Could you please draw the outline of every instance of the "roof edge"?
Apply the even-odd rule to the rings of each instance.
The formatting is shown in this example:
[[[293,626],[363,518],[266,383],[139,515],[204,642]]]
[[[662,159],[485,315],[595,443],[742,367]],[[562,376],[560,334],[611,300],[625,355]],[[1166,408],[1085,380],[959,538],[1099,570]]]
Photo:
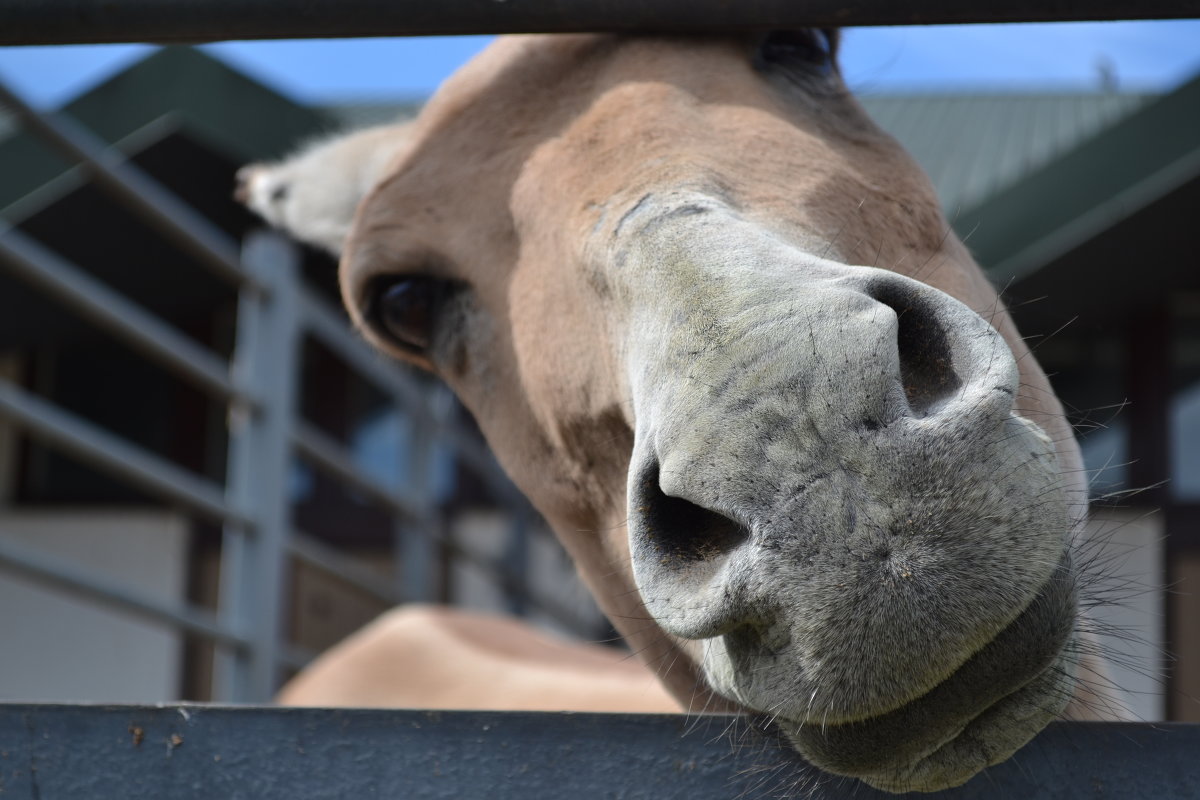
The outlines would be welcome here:
[[[1054,161],[957,216],[954,227],[969,234],[968,245],[994,282],[1010,286],[1200,173],[1200,140],[1194,133],[1200,129],[1200,74],[1174,91],[1157,98]]]

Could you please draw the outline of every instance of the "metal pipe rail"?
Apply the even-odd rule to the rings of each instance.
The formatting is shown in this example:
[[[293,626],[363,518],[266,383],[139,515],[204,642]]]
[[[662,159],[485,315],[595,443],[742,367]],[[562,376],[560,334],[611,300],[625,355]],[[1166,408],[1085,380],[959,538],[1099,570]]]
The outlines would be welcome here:
[[[389,605],[397,605],[405,601],[392,582],[369,569],[358,564],[336,549],[311,536],[296,530],[292,530],[287,545],[291,555],[310,567],[321,571],[355,587],[380,602]]]
[[[349,328],[345,316],[337,311],[325,300],[307,288],[300,287],[299,302],[306,332],[331,350],[361,377],[386,394],[414,417],[414,425],[452,448],[455,454],[481,478],[500,501],[514,505],[529,507],[526,499],[503,474],[490,450],[452,421],[444,419],[433,409],[428,390],[403,371],[394,368],[387,358],[366,344],[364,340]]]
[[[93,574],[87,570],[0,537],[0,567],[6,567],[46,585],[54,587],[64,592],[117,608],[149,620],[206,637],[219,646],[231,647],[243,652],[251,647],[250,641],[224,625],[209,611],[189,605],[181,606],[166,606],[162,600],[148,597],[122,584]]]
[[[196,343],[156,316],[81,270],[29,237],[0,221],[0,259],[10,272],[62,303],[103,330],[121,339],[134,349],[227,402],[244,402],[256,405],[252,398],[232,382],[226,362],[210,350]]]
[[[957,0],[863,0],[852,4],[842,0],[744,0],[736,4],[723,0],[576,0],[568,3],[510,2],[499,0],[173,0],[0,0],[0,45],[123,42],[197,42],[236,39],[316,38],[514,33],[609,32],[732,32],[815,26],[936,24],[1177,18],[1200,16],[1200,2],[1189,0],[1009,0],[1005,2],[961,2]]]
[[[269,315],[257,308],[268,298],[259,292],[242,295],[238,381],[222,358],[187,339],[161,320],[15,229],[0,227],[0,262],[14,275],[60,301],[76,313],[232,407],[234,452],[255,460],[279,450],[295,451],[352,488],[366,493],[409,524],[410,534],[446,548],[453,556],[481,570],[519,602],[533,604],[569,628],[583,630],[586,626],[553,603],[530,592],[514,570],[454,544],[436,531],[427,500],[415,491],[383,486],[361,471],[344,448],[309,425],[292,419],[286,398],[266,396],[291,381],[270,380],[262,371],[264,360],[277,366],[276,348],[292,349],[301,330],[318,336],[365,378],[380,384],[426,433],[455,437],[449,444],[510,501],[515,491],[498,477],[487,453],[434,412],[428,397],[416,383],[389,368],[351,334],[329,305],[283,276],[260,275],[264,285],[272,285]],[[265,497],[281,496],[282,488],[249,493],[232,474],[230,490],[188,472],[9,382],[0,379],[0,416],[14,420],[33,436],[174,505],[228,527],[226,568],[244,577],[223,582],[234,594],[221,607],[245,609],[247,584],[259,587],[262,594],[278,595],[280,579],[262,581],[274,557],[263,552],[262,530],[279,528],[278,522],[263,518]],[[201,609],[164,607],[80,570],[25,550],[0,547],[0,564],[43,582],[212,639],[217,645],[234,646],[227,656],[253,659],[259,677],[251,686],[240,668],[228,673],[233,698],[262,700],[271,693],[276,665],[300,666],[312,657],[280,642],[263,656],[274,623],[265,623],[252,639],[237,613],[219,620]],[[342,559],[331,560],[319,543],[291,532],[275,532],[283,551],[356,584],[386,603],[411,598]],[[266,414],[268,424],[281,425],[282,443],[264,447],[241,437],[247,423]],[[292,296],[295,309],[285,315],[284,329],[265,335],[257,321],[279,314],[279,303]],[[248,256],[248,265],[276,263],[288,257],[281,251]],[[262,480],[262,469],[247,465],[239,470],[254,482]],[[257,251],[270,242],[258,238]]]
[[[380,359],[352,335],[328,304],[281,276],[260,276],[271,289],[273,308],[286,297],[294,297],[296,315],[283,323],[287,330],[263,337],[259,323],[263,293],[247,293],[242,299],[240,343],[247,346],[236,382],[226,362],[17,230],[0,228],[0,265],[164,366],[231,405],[235,440],[248,421],[266,415],[291,417],[281,396],[266,402],[270,387],[247,384],[247,374],[264,384],[262,346],[292,348],[301,330],[318,336],[367,380],[378,383],[423,431],[440,435],[457,434],[448,443],[510,501],[516,490],[498,477],[488,454],[432,410],[428,397],[416,383],[380,363]],[[262,519],[262,492],[251,492],[257,501],[190,473],[9,382],[0,379],[0,416],[14,420],[33,436],[174,505],[228,527],[226,566],[254,585],[261,585],[265,567],[258,540],[263,529],[279,527]],[[364,492],[409,524],[410,535],[441,544],[454,556],[482,571],[513,597],[536,606],[571,629],[584,630],[584,623],[528,590],[514,570],[456,545],[435,531],[427,500],[414,491],[382,486],[360,470],[345,449],[304,422],[285,422],[287,447],[358,491]],[[167,609],[84,572],[31,552],[0,549],[0,564],[56,587],[211,638],[219,645],[233,644],[239,657],[256,656],[269,637],[265,627],[252,641],[240,624],[230,627],[208,617],[202,608]],[[319,543],[292,532],[279,535],[284,551],[359,586],[385,603],[424,598],[407,596],[342,559],[331,560]],[[243,676],[228,679],[240,699],[264,699],[270,693],[272,664],[299,666],[311,657],[281,643],[267,659],[256,687],[248,689]],[[279,446],[260,447],[247,440],[234,451],[258,459]],[[249,257],[249,264],[288,260],[281,251]],[[224,583],[236,594],[247,589],[232,579]],[[261,480],[262,471],[248,466],[240,471]],[[222,607],[245,608],[245,603],[232,597]],[[285,382],[265,380],[277,392]],[[279,593],[277,580],[267,594]],[[247,573],[251,559],[260,565]],[[231,488],[243,482],[231,476]],[[274,498],[282,489],[265,493]]]
[[[60,114],[41,114],[0,82],[0,107],[7,107],[40,138],[80,165],[103,189],[170,240],[178,244],[214,273],[237,287],[245,286],[260,292],[263,286],[241,268],[236,247],[223,232],[172,193],[106,145],[103,141],[71,119]],[[0,7],[0,30],[9,30],[7,9]]]
[[[230,523],[249,529],[254,529],[255,521],[228,503],[220,487],[68,412],[4,379],[0,379],[0,415],[14,420],[32,435],[167,502],[190,510],[218,524]]]
[[[265,701],[274,693],[282,666],[299,667],[313,655],[286,643],[282,607],[289,555],[356,584],[384,602],[433,599],[430,566],[441,550],[481,570],[509,596],[514,607],[535,606],[569,628],[584,631],[588,626],[555,603],[530,592],[521,578],[525,562],[528,504],[501,475],[489,452],[461,430],[420,383],[396,371],[350,332],[343,317],[301,285],[296,249],[274,234],[252,233],[239,252],[237,243],[179,198],[68,117],[39,114],[1,85],[0,106],[10,106],[34,134],[79,163],[77,168],[180,249],[238,289],[236,347],[229,361],[180,333],[167,322],[15,228],[0,222],[0,268],[226,406],[228,413],[227,475],[224,485],[205,479],[12,383],[0,379],[0,413],[32,437],[168,503],[223,526],[218,614],[188,605],[162,604],[70,565],[0,540],[0,566],[60,589],[208,638],[216,644],[214,696],[236,701]],[[408,486],[385,486],[364,472],[344,448],[298,418],[296,394],[299,388],[301,342],[306,335],[321,341],[362,378],[379,387],[404,414],[414,433]],[[344,484],[372,498],[393,514],[397,582],[369,579],[348,560],[333,558],[318,542],[298,535],[291,529],[287,471],[296,456],[308,460]],[[515,518],[508,555],[497,561],[462,548],[442,533],[429,484],[435,437],[479,474],[501,500],[513,506]],[[10,30],[8,8],[0,1],[0,36]]]
[[[578,800],[624,797],[761,800],[786,796],[819,800],[893,800],[898,796],[874,790],[859,781],[818,772],[747,721],[723,716],[499,712],[235,708],[191,705],[152,707],[124,706],[0,705],[0,781],[6,797],[48,800],[123,800],[130,797],[169,797],[175,800],[403,797],[505,800],[567,797]],[[924,796],[932,800],[1008,800],[1015,797],[1090,800],[1098,797],[1191,800],[1200,794],[1195,758],[1200,749],[1200,724],[1054,723],[1015,756],[954,789]]]
[[[416,424],[427,427],[435,436],[442,437],[454,447],[456,453],[485,479],[496,493],[507,500],[519,495],[509,483],[495,484],[490,480],[497,468],[490,451],[477,441],[464,435],[460,429],[439,418],[430,407],[428,392],[410,376],[395,368],[388,358],[372,348],[359,336],[350,329],[345,316],[337,311],[325,300],[309,289],[300,287],[299,300],[306,331],[331,350],[365,380],[393,398],[416,417]]]
[[[574,630],[584,630],[582,622],[561,609],[550,599],[540,597],[526,586],[519,576],[504,565],[460,545],[429,525],[430,521],[420,513],[420,500],[384,486],[357,468],[342,447],[308,423],[298,422],[293,429],[292,440],[298,453],[312,462],[316,467],[333,475],[350,487],[361,492],[393,513],[418,523],[411,529],[413,535],[422,537],[447,549],[455,558],[480,570],[508,594],[517,595],[529,601],[534,607]]]
[[[382,485],[376,480],[363,472],[354,462],[351,455],[334,440],[309,423],[298,420],[292,431],[292,443],[299,454],[323,471],[334,476],[351,489],[361,492],[393,513],[399,514],[411,521],[423,520],[422,499],[409,492],[395,490]]]

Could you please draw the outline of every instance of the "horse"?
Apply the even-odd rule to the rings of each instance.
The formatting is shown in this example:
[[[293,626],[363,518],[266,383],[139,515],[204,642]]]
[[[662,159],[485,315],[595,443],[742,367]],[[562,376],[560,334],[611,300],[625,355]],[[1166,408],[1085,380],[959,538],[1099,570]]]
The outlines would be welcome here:
[[[943,216],[930,182],[899,145],[873,123],[846,89],[837,66],[837,31],[809,29],[736,36],[520,36],[500,38],[444,84],[413,121],[340,138],[284,163],[244,168],[239,193],[268,219],[339,254],[342,296],[355,326],[379,350],[444,378],[474,416],[503,467],[551,525],[605,614],[682,710],[744,712],[763,719],[808,763],[888,791],[931,791],[957,785],[1008,757],[1068,708],[1109,717],[1112,700],[1077,678],[1084,652],[1076,552],[1087,507],[1081,456],[1059,402],[997,293]],[[339,226],[287,212],[298,194],[351,198]],[[338,163],[352,151],[376,164],[369,181]]]

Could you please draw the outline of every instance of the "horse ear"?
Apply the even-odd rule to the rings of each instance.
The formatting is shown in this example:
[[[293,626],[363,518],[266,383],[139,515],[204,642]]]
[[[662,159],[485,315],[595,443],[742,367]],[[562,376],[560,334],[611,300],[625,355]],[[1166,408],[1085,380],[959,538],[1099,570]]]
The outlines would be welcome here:
[[[269,223],[284,230],[298,240],[321,247],[336,256],[340,255],[358,204],[383,176],[389,164],[411,140],[411,122],[375,127],[338,135],[311,143],[276,164],[250,164],[237,172],[235,198]]]
[[[836,28],[807,28],[803,29],[770,31],[758,41],[756,63],[763,69],[780,68],[793,72],[804,71],[811,74],[828,75],[837,71],[837,53],[840,40],[840,31]]]

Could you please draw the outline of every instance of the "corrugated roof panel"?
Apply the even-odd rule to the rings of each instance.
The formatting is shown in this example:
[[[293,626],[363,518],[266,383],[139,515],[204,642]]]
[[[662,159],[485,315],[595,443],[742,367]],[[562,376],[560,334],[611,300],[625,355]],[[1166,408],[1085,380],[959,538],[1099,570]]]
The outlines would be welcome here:
[[[1022,174],[1031,160],[1028,156],[1038,127],[1043,98],[1034,98],[1029,105],[1029,115],[1025,118],[1019,118],[1006,103],[995,103],[1000,115],[1002,130],[996,130],[995,159],[992,164],[981,164],[979,189],[971,196],[982,197],[994,192],[1007,176]]]
[[[869,113],[907,148],[930,175],[944,207],[952,216],[956,208],[973,206],[1138,109],[1155,94],[1148,93],[1116,92],[1024,93],[917,93],[897,95],[868,95],[860,98]]]
[[[990,97],[979,97],[972,100],[971,104],[975,109],[970,119],[977,123],[963,138],[975,145],[975,152],[964,170],[954,204],[969,204],[971,198],[982,196],[994,181],[1001,162],[999,155],[1007,139],[1012,119],[1006,112],[1003,104]]]
[[[1055,134],[1058,128],[1056,121],[1059,104],[1050,98],[1041,98],[1037,104],[1037,110],[1028,126],[1028,141],[1025,151],[1025,159],[1019,169],[1019,175],[1029,171],[1037,165],[1047,162],[1058,145]]]
[[[1151,100],[1133,98],[1128,104],[1108,98],[1071,97],[1061,105],[1073,111],[1069,123],[1076,140],[1046,163],[1026,173],[959,215],[959,230],[974,230],[970,248],[998,281],[1022,280],[1113,226],[1172,196],[1176,197],[1196,180],[1200,164],[1200,74],[1179,87]]]
[[[929,96],[910,100],[921,112],[911,120],[914,125],[923,127],[927,132],[923,138],[920,155],[914,153],[914,157],[924,167],[935,187],[939,189],[953,179],[950,177],[960,171],[963,160],[968,157],[963,148],[963,144],[954,134],[954,122],[949,116],[950,107]]]

